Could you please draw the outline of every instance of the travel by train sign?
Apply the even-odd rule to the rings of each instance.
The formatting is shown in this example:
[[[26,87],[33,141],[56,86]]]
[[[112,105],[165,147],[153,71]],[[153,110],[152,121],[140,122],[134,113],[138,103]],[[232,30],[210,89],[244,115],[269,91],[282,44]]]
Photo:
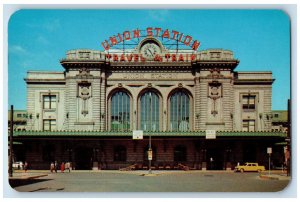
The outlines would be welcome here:
[[[107,51],[112,48],[112,47],[117,45],[122,44],[126,41],[129,41],[134,39],[138,39],[142,37],[153,37],[175,41],[177,43],[181,43],[195,51],[199,48],[200,44],[200,41],[196,40],[194,40],[192,36],[183,33],[175,30],[163,29],[158,27],[152,28],[154,27],[149,27],[144,30],[137,29],[130,31],[124,31],[123,33],[119,33],[110,37],[108,38],[110,39],[105,40],[101,43],[102,47]]]
[[[191,62],[196,60],[196,54],[185,54],[181,53],[175,54],[168,54],[170,53],[162,55],[157,54],[152,58],[148,59],[146,58],[141,54],[106,54],[106,60],[110,61],[111,62],[144,62],[148,60],[159,62]]]

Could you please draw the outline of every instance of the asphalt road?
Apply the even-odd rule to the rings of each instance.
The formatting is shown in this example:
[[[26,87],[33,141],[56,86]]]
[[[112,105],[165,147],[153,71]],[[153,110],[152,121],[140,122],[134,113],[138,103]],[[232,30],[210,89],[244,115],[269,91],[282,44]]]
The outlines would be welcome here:
[[[154,171],[155,176],[141,176],[142,172],[140,171],[114,171],[86,172],[74,171],[70,173],[51,173],[47,176],[32,180],[20,186],[14,187],[14,189],[20,192],[275,192],[283,190],[288,185],[289,179],[279,180],[261,179],[258,173],[245,173],[223,172],[192,172],[178,171],[160,172]]]

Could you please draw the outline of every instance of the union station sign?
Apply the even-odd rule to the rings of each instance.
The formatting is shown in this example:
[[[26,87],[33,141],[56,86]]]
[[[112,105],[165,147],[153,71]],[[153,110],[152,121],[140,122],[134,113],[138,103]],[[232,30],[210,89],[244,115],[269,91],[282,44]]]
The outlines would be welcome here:
[[[109,37],[109,39],[101,43],[102,46],[107,53],[105,58],[111,62],[143,62],[147,61],[170,62],[188,62],[196,60],[196,55],[194,54],[198,49],[201,43],[197,40],[194,40],[192,36],[173,30],[158,28],[149,27],[145,30],[136,29],[131,31],[125,31],[121,34],[119,33],[116,35]],[[131,41],[135,39],[139,39],[134,50],[130,52],[124,51],[124,47],[125,41]],[[165,49],[164,44],[157,39],[159,38],[162,40],[166,39],[168,42],[173,41],[175,42],[172,45],[177,45],[176,52]],[[112,49],[111,48],[119,45],[123,45],[123,52],[116,52],[116,50],[120,50],[120,48]],[[178,43],[189,48],[185,50],[178,49]],[[145,38],[141,40],[140,38]]]

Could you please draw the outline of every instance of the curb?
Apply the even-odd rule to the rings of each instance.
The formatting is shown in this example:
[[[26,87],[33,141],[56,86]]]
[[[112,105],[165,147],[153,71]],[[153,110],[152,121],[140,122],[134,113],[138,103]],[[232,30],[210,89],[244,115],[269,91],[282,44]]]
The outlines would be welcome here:
[[[40,174],[42,175],[27,176],[23,176],[9,177],[9,180],[28,180],[37,178],[42,177],[48,176],[48,174]]]
[[[158,176],[160,174],[140,174],[140,176],[150,177],[153,176]]]
[[[279,177],[272,176],[266,175],[260,175],[260,178],[265,179],[275,180],[279,180]]]

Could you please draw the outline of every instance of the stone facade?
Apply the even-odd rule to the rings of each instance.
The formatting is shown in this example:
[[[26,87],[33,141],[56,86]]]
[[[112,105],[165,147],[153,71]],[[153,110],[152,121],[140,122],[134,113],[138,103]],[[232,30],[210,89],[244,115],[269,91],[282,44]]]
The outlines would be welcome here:
[[[152,104],[142,105],[142,97],[148,92],[154,93],[158,99],[156,104],[158,125],[154,127],[157,135],[153,138],[153,147],[155,151],[155,159],[152,164],[157,167],[174,168],[180,162],[197,169],[232,169],[237,162],[250,161],[259,161],[266,164],[267,158],[263,157],[267,146],[273,144],[281,138],[263,137],[266,132],[271,131],[271,101],[273,77],[271,72],[238,72],[234,71],[239,62],[233,55],[232,51],[220,49],[212,49],[201,51],[167,50],[158,40],[148,37],[140,42],[137,48],[123,51],[113,50],[103,52],[91,50],[72,50],[67,52],[66,58],[59,61],[66,71],[62,72],[28,72],[26,79],[27,87],[27,112],[30,118],[27,122],[27,131],[39,131],[44,138],[39,139],[39,133],[18,136],[19,140],[31,149],[25,153],[23,147],[18,151],[37,168],[45,168],[50,161],[56,160],[63,161],[67,160],[72,161],[74,169],[116,169],[136,163],[141,170],[147,164],[145,154],[148,147],[148,133],[142,141],[133,141],[131,136],[122,135],[121,133],[136,130],[143,130],[142,123],[148,121],[141,118],[143,114],[150,110],[151,128],[153,128],[152,117]],[[119,112],[124,114],[113,115],[113,98],[120,91],[130,98],[127,107]],[[233,138],[220,136],[215,140],[207,140],[202,136],[187,135],[187,132],[201,133],[207,130],[232,132]],[[120,116],[128,121],[126,130],[115,130],[115,122],[119,122]],[[180,109],[185,111],[178,123],[172,122],[174,113],[183,113]],[[185,101],[181,100],[170,101],[177,92],[184,96]],[[160,50],[146,49],[146,43],[151,43]],[[75,135],[75,131],[85,131],[92,136]],[[36,145],[30,144],[31,137],[35,137]],[[235,137],[235,131],[243,131],[240,136]],[[215,165],[209,162],[210,157],[215,159]],[[156,51],[160,53],[154,57],[151,52]],[[66,131],[68,135],[62,134],[58,131]],[[117,106],[125,107],[123,100],[121,105]],[[45,131],[49,131],[46,136],[43,135]],[[175,110],[174,106],[181,107]],[[254,137],[248,136],[255,133]],[[178,128],[174,130],[176,123]]]
[[[234,68],[238,65],[239,61],[233,58],[233,53],[227,50],[213,49],[195,53],[197,59],[191,62],[167,62],[163,63],[157,62],[114,62],[108,61],[105,52],[86,50],[80,50],[68,51],[66,59],[60,61],[67,71],[61,73],[51,72],[29,72],[26,79],[28,92],[27,111],[33,118],[28,123],[28,130],[43,130],[42,120],[51,118],[57,120],[57,130],[98,130],[103,131],[110,130],[110,114],[111,110],[110,99],[113,93],[119,90],[125,90],[130,95],[131,117],[130,130],[139,130],[139,101],[141,93],[149,89],[155,90],[160,96],[161,101],[160,114],[160,131],[170,131],[169,121],[170,113],[170,95],[177,90],[183,89],[188,93],[190,100],[190,129],[201,131],[211,129],[221,131],[242,131],[243,120],[254,120],[255,131],[271,131],[271,119],[267,117],[271,114],[271,99],[273,78],[271,72],[235,72]],[[53,110],[42,110],[42,96],[46,94],[57,95],[57,109]],[[243,110],[243,96],[254,95],[255,109]]]

